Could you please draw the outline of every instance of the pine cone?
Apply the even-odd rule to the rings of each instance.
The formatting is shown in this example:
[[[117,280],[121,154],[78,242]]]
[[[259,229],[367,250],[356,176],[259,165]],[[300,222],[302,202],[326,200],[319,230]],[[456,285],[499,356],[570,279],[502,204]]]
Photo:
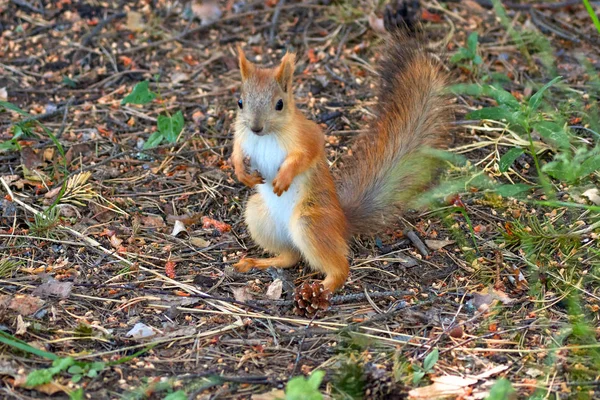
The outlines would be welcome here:
[[[323,285],[319,282],[310,283],[306,282],[296,288],[294,296],[294,313],[299,316],[312,317],[320,310],[324,311],[328,309],[330,305],[331,293],[327,290],[324,289]]]

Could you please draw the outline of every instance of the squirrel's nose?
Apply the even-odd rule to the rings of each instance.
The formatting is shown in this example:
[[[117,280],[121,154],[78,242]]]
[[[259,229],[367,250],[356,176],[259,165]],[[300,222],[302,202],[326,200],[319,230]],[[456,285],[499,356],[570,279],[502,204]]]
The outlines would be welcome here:
[[[262,126],[258,127],[257,126],[253,126],[252,128],[251,126],[251,130],[255,133],[259,133],[262,132],[263,128]]]

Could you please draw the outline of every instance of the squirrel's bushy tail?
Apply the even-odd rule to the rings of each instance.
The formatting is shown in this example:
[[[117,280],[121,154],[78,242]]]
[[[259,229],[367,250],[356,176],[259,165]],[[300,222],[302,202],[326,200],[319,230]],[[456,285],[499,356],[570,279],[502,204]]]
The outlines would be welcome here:
[[[384,57],[379,66],[381,83],[378,96],[377,117],[371,129],[358,138],[349,164],[342,167],[340,179],[336,181],[341,204],[348,221],[351,235],[374,233],[385,227],[403,211],[417,195],[425,190],[433,177],[437,162],[425,154],[425,149],[438,147],[446,137],[452,115],[446,95],[446,76],[440,65],[425,48],[420,39],[398,30],[390,34],[384,49]]]

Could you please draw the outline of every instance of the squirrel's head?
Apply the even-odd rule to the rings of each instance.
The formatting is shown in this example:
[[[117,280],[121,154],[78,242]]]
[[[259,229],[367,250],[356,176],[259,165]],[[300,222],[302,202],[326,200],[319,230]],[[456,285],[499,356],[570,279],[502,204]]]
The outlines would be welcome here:
[[[295,64],[295,53],[286,53],[282,59],[280,65],[274,68],[260,68],[247,60],[242,50],[238,46],[239,64],[242,80],[241,95],[238,101],[238,122],[255,134],[261,136],[282,131],[289,122],[293,115],[295,107],[292,90],[292,81]]]

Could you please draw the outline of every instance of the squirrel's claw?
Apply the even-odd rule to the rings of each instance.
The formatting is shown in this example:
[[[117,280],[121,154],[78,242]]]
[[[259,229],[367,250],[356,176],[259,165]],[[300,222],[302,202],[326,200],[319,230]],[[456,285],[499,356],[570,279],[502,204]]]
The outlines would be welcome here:
[[[251,188],[258,184],[264,184],[265,182],[264,178],[261,175],[258,171],[254,171],[251,175],[245,172],[240,174],[238,174],[238,180],[245,185]]]
[[[277,177],[273,180],[272,184],[273,188],[273,192],[278,196],[281,196],[284,192],[288,190],[291,184],[291,179],[288,183],[283,179]]]

